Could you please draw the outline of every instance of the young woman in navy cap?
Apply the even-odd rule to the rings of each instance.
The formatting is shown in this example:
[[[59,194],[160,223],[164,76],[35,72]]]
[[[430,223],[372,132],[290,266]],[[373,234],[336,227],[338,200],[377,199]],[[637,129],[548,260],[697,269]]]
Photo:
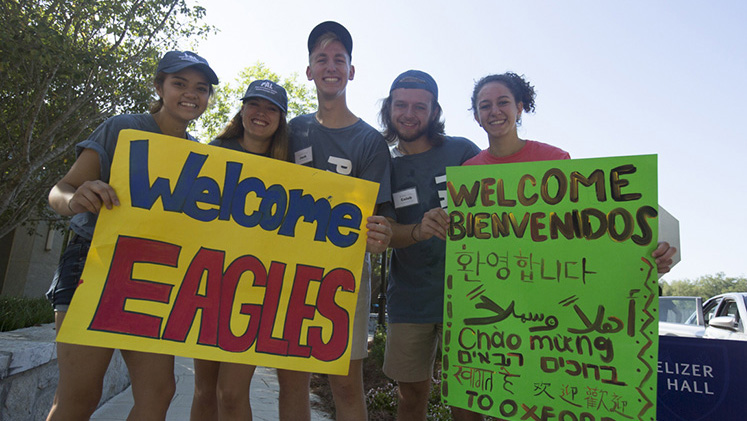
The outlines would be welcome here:
[[[91,241],[98,214],[102,207],[109,209],[120,204],[117,195],[108,183],[113,156],[119,132],[124,129],[137,129],[195,141],[186,131],[188,124],[204,112],[218,78],[205,59],[191,52],[172,51],[165,54],[159,63],[154,83],[159,99],[152,104],[150,113],[117,115],[106,120],[87,139],[76,145],[77,158],[68,172],[49,192],[49,204],[60,215],[72,217],[70,226],[74,234],[60,262],[47,296],[54,306],[56,329],[60,328],[81,275]],[[53,404],[47,420],[89,419],[96,408],[101,396],[104,376],[113,353],[113,349],[62,343],[57,342],[59,378]],[[163,420],[175,391],[174,356],[121,350],[129,371],[134,400],[128,419],[147,420]]]
[[[211,144],[217,146],[286,161],[289,157],[288,138],[288,131],[286,119],[287,109],[287,94],[284,88],[274,82],[267,80],[256,80],[250,84],[245,94],[241,99],[243,105],[239,111]],[[190,417],[192,421],[205,420],[251,419],[250,392],[250,385],[256,366],[252,365],[194,359],[195,387]]]

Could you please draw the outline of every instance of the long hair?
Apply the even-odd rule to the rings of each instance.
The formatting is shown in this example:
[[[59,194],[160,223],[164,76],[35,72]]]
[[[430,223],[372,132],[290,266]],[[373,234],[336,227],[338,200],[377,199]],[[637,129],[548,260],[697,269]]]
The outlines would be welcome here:
[[[151,114],[155,114],[159,112],[163,105],[163,100],[159,95],[158,99],[151,102],[149,107],[149,111]],[[154,79],[154,86],[159,87],[157,88],[163,89],[164,82],[167,74],[164,72],[158,72]]]
[[[279,125],[272,137],[269,152],[269,156],[274,159],[285,161],[290,161],[289,150],[289,139],[288,128],[286,118],[286,114],[280,111]],[[241,110],[239,110],[227,125],[218,135],[216,139],[225,139],[243,138],[244,132],[243,120],[241,114]]]

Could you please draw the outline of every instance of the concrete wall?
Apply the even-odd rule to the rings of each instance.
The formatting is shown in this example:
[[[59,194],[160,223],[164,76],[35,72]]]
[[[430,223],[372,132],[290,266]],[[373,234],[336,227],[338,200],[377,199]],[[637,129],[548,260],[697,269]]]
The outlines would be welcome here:
[[[25,227],[20,227],[0,240],[0,291],[0,295],[15,296],[42,297],[48,289],[57,266],[62,248],[64,235],[56,230],[50,231],[48,222],[40,222],[33,233],[29,234]]]
[[[54,324],[48,324],[40,326],[0,333],[0,421],[28,421],[44,420],[52,404],[58,377]],[[106,374],[100,405],[127,388],[130,382],[126,367],[119,352],[117,350]]]

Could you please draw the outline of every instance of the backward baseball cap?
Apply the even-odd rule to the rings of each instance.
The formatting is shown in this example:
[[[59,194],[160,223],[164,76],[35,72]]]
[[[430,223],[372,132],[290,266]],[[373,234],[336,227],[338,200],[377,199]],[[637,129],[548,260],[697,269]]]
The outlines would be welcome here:
[[[157,72],[172,73],[178,72],[188,67],[194,67],[204,74],[212,85],[217,85],[219,81],[217,76],[211,68],[206,60],[200,56],[190,51],[169,51],[163,56],[158,65]]]
[[[408,70],[397,76],[391,86],[390,93],[394,90],[399,88],[414,89],[422,89],[431,93],[436,101],[438,101],[438,87],[435,81],[428,73],[418,70]]]
[[[245,94],[241,99],[242,102],[250,98],[257,97],[265,99],[271,102],[280,108],[285,113],[287,113],[287,94],[285,89],[275,82],[268,80],[254,80],[249,86]]]

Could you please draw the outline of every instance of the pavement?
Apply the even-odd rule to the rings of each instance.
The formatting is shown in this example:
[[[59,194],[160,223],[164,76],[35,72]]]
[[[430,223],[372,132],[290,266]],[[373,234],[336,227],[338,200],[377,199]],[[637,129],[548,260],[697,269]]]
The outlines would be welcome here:
[[[279,388],[274,368],[258,367],[253,377],[250,392],[250,398],[254,421],[274,421],[278,419],[278,398]],[[194,373],[193,362],[192,358],[175,357],[176,392],[168,411],[166,421],[188,421],[194,389]],[[128,388],[108,401],[93,414],[91,420],[108,421],[124,421],[133,405],[131,387]],[[328,415],[312,407],[311,412],[311,421],[332,420]],[[312,403],[318,398],[312,394],[311,399]]]

